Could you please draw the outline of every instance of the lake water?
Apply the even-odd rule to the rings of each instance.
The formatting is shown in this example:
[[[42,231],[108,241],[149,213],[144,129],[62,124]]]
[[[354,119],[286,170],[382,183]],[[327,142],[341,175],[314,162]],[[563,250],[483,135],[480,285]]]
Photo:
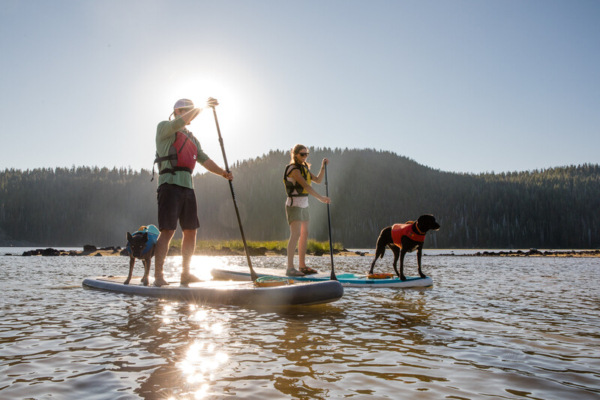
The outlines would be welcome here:
[[[100,275],[127,275],[127,257],[39,257],[1,256],[0,261],[1,318],[0,323],[0,399],[219,399],[223,398],[284,399],[372,398],[377,399],[498,399],[599,399],[600,391],[600,258],[492,258],[424,256],[424,272],[433,277],[434,287],[425,289],[345,289],[344,298],[332,304],[275,311],[183,303],[83,289],[80,282],[86,277]],[[207,278],[211,268],[227,265],[244,265],[244,257],[196,257],[192,260],[195,273]],[[337,272],[364,272],[369,268],[370,257],[335,257]],[[254,267],[283,267],[284,257],[254,257]],[[309,257],[309,265],[321,269],[329,268],[329,257]],[[178,274],[181,257],[168,258],[167,274]],[[378,262],[377,272],[391,272],[391,254]],[[407,275],[416,275],[414,254],[407,256]],[[142,267],[139,261],[135,272],[141,275]]]

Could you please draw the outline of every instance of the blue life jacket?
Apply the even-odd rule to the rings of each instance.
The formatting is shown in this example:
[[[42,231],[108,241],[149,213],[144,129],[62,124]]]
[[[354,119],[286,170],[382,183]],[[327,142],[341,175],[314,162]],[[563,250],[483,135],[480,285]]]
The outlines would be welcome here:
[[[148,235],[148,240],[142,254],[143,255],[149,252],[156,243],[160,234],[160,232],[156,226],[151,224],[147,226],[141,226],[138,231],[134,232],[132,236],[138,235],[142,235],[146,232]],[[127,250],[130,254],[132,253],[129,242],[128,242],[127,246]]]

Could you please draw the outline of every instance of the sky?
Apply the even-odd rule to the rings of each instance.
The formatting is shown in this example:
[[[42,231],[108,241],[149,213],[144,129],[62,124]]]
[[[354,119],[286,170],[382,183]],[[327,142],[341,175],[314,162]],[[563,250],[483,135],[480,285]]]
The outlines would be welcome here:
[[[597,0],[518,0],[370,1],[340,0],[267,1],[45,0],[0,0],[0,139],[3,147],[0,170],[87,166],[150,169],[154,160],[156,124],[168,118],[177,99],[189,98],[202,107],[210,95],[220,101],[217,112],[229,163],[261,156],[271,150],[288,150],[298,142],[310,147],[367,148],[391,151],[441,171],[472,173],[520,171],[600,162],[600,4]],[[211,109],[207,109],[190,126],[206,153],[222,167],[223,161]]]

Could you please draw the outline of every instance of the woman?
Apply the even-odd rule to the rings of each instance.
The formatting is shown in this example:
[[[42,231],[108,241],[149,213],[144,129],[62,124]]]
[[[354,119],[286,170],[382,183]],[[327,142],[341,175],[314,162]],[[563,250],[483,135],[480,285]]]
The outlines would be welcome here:
[[[284,174],[284,182],[288,198],[286,202],[286,212],[288,223],[290,226],[290,237],[287,250],[288,257],[287,276],[303,276],[306,274],[313,274],[317,272],[313,269],[306,266],[305,261],[305,256],[307,247],[309,219],[308,200],[308,194],[312,195],[320,201],[324,203],[330,204],[330,198],[321,195],[311,188],[311,182],[315,182],[320,184],[323,179],[325,165],[329,163],[327,158],[323,159],[320,171],[317,177],[309,171],[310,164],[306,162],[309,153],[305,145],[297,144],[291,151],[291,163],[286,166]],[[299,265],[299,271],[294,268],[294,255],[298,241]]]

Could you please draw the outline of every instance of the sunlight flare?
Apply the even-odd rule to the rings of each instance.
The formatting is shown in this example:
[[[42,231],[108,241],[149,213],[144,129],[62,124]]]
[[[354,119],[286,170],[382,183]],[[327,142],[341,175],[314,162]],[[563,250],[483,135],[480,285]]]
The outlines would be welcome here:
[[[244,108],[242,104],[242,99],[235,87],[228,82],[226,77],[186,75],[179,77],[171,85],[165,97],[166,101],[165,106],[172,108],[175,101],[182,98],[186,98],[192,100],[195,106],[203,109],[202,113],[212,114],[212,110],[206,107],[206,102],[209,97],[216,98],[220,104],[217,108],[220,117],[227,121],[227,125],[230,133],[232,133],[238,129],[237,124],[247,118],[244,114]],[[215,129],[212,115],[205,115],[194,120],[191,125],[191,130],[196,129],[201,132],[211,132]]]

